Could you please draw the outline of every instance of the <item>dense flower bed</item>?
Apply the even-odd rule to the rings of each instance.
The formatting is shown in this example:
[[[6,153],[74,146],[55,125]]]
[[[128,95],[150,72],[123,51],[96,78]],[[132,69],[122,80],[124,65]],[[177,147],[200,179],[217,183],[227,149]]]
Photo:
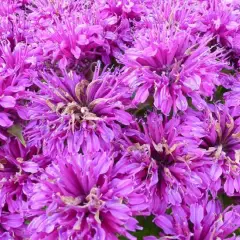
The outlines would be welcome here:
[[[158,239],[201,240],[239,239],[240,217],[240,0],[2,0],[0,9],[0,240],[94,240],[135,239],[154,240]]]

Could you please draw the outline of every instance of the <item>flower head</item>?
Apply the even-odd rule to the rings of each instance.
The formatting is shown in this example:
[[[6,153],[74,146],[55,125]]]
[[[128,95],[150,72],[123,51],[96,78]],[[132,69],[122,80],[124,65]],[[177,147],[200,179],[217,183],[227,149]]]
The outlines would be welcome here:
[[[188,116],[181,129],[183,135],[192,134],[199,142],[198,150],[202,151],[203,155],[202,158],[205,163],[203,171],[207,172],[206,179],[207,185],[213,196],[216,196],[219,190],[224,190],[227,195],[231,196],[239,193],[239,183],[240,179],[239,176],[240,172],[239,157],[239,150],[240,144],[238,134],[239,136],[239,106],[233,106],[234,101],[229,101],[224,105],[219,103],[214,105],[209,103],[207,110],[202,112],[188,111]],[[195,123],[193,125],[189,120]]]
[[[219,104],[214,106],[210,106],[210,110],[207,114],[203,114],[202,119],[205,123],[206,129],[205,135],[202,139],[200,147],[206,149],[205,155],[209,157],[209,159],[212,163],[210,170],[210,176],[215,185],[215,190],[219,190],[222,186],[221,181],[225,182],[224,183],[223,187],[227,195],[233,195],[235,191],[238,192],[240,191],[239,185],[240,177],[239,178],[240,171],[239,152],[240,144],[239,137],[240,125],[239,127],[240,120],[238,111],[238,108],[224,106],[224,105]]]
[[[25,148],[19,141],[14,139],[10,139],[4,146],[1,146],[0,159],[0,197],[1,201],[0,206],[0,234],[3,234],[2,237],[8,236],[10,240],[11,239],[21,239],[28,236],[28,232],[26,231],[26,227],[25,220],[28,220],[28,206],[27,195],[28,189],[32,184],[32,176],[39,171],[39,165],[34,160],[34,156],[36,153],[36,149],[32,148]],[[38,158],[36,156],[35,160]]]
[[[225,209],[224,210],[221,204],[218,200],[211,200],[207,201],[205,199],[202,203],[198,203],[192,204],[188,207],[173,207],[171,215],[164,214],[157,216],[154,220],[157,226],[158,226],[163,230],[164,234],[159,234],[168,238],[174,237],[174,239],[190,239],[199,240],[201,239],[206,240],[211,238],[216,239],[236,239],[233,233],[240,227],[240,223],[239,206],[231,206]],[[147,238],[146,236],[146,240],[151,239],[153,240],[158,238]],[[230,235],[234,237],[231,238]]]
[[[152,199],[151,206],[151,210],[154,212],[162,211],[162,207],[169,205],[179,205],[183,202],[195,202],[201,195],[201,188],[204,188],[202,181],[201,173],[199,173],[197,165],[203,154],[204,153],[198,150],[198,142],[191,136],[185,136],[181,134],[181,118],[175,118],[168,120],[153,112],[148,115],[146,121],[140,121],[140,125],[136,124],[125,130],[124,135],[125,140],[121,141],[122,148],[127,150],[123,158],[115,165],[119,167],[119,172],[124,174],[124,170],[123,166],[127,165],[126,171],[131,170],[135,180],[138,184],[144,186],[149,198]]]
[[[116,234],[128,237],[130,239],[136,239],[127,232],[139,229],[137,222],[132,216],[131,210],[125,202],[125,200],[134,190],[129,180],[122,180],[112,175],[112,171],[114,161],[110,155],[104,152],[100,152],[92,155],[83,155],[79,154],[73,155],[62,155],[57,157],[57,161],[47,168],[34,188],[30,203],[32,210],[39,210],[37,215],[29,225],[29,230],[33,232],[32,239],[45,239],[49,236],[57,238],[71,238],[75,239],[79,238],[88,239],[117,239]]]
[[[99,75],[100,68],[97,66],[92,83],[74,73],[63,72],[63,76],[58,76],[51,74],[43,74],[44,81],[37,81],[40,91],[33,95],[33,104],[29,106],[30,117],[31,121],[26,129],[26,135],[31,145],[40,144],[44,144],[46,150],[49,152],[63,151],[66,146],[69,152],[77,152],[81,149],[85,152],[97,151],[101,148],[109,148],[109,144],[121,131],[121,125],[129,125],[131,120],[130,114],[125,111],[124,100],[124,96],[128,95],[125,91],[124,85],[121,84],[121,79],[115,73],[106,72]]]
[[[103,3],[99,4],[92,1],[64,1],[52,3],[48,1],[36,1],[36,5],[29,8],[31,12],[28,17],[28,21],[32,22],[39,27],[34,31],[34,41],[39,43],[42,48],[46,67],[57,70],[58,68],[72,70],[76,72],[87,73],[92,63],[101,60],[105,65],[112,63],[113,56],[119,55],[121,51],[126,48],[126,45],[132,41],[130,30],[130,24],[127,18],[121,16],[117,16],[114,11],[108,10],[108,6]]]
[[[220,71],[224,65],[223,61],[216,60],[222,58],[220,50],[212,52],[207,45],[211,38],[209,37],[192,37],[189,31],[179,29],[175,26],[168,27],[166,24],[154,25],[145,29],[138,31],[135,42],[133,47],[127,50],[122,61],[125,65],[126,73],[126,81],[133,92],[133,104],[144,103],[150,95],[154,95],[154,105],[157,109],[161,110],[164,115],[169,115],[172,109],[176,114],[177,110],[186,111],[188,107],[188,98],[192,99],[193,105],[199,109],[203,109],[206,105],[204,97],[212,97],[215,89],[215,85],[219,85],[219,77]]]
[[[203,6],[199,8],[200,12],[199,17],[199,21],[196,25],[198,30],[203,32],[212,33],[215,35],[218,43],[221,46],[232,49],[238,55],[240,50],[238,40],[240,37],[240,12],[238,6],[234,2],[220,1],[211,0],[209,1],[203,1],[201,5]]]
[[[23,43],[17,43],[12,49],[11,43],[7,40],[1,43],[0,48],[0,57],[1,55],[0,64],[0,118],[0,138],[6,141],[6,130],[14,124],[22,119],[26,119],[26,114],[24,110],[23,103],[26,96],[26,92],[27,88],[34,84],[32,80],[36,74],[34,70],[36,66],[37,62],[37,57],[35,54],[39,51],[34,48]]]

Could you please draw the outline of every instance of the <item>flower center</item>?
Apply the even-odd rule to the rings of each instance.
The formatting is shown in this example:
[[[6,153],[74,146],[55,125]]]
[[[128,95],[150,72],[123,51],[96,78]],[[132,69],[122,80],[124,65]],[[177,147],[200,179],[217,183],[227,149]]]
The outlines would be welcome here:
[[[174,158],[172,154],[172,153],[176,148],[177,145],[173,145],[172,147],[168,146],[166,140],[163,140],[163,143],[157,144],[158,145],[154,144],[153,143],[154,149],[151,150],[151,155],[152,157],[156,162],[158,166],[158,173],[159,179],[161,179],[163,174],[167,172],[169,172],[168,169],[174,162]]]
[[[88,107],[84,106],[82,106],[78,103],[74,101],[75,102],[72,102],[65,104],[62,102],[55,105],[51,102],[48,100],[47,99],[47,103],[50,108],[55,112],[61,116],[71,116],[71,120],[73,125],[76,121],[79,122],[80,122],[84,120],[89,120],[89,121],[94,120],[98,120],[101,118],[98,118],[95,114],[90,112]]]

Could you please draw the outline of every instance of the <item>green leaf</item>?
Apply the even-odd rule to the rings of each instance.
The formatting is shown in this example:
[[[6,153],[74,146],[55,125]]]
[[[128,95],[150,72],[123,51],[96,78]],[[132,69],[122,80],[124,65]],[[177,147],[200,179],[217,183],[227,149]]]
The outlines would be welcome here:
[[[157,227],[153,221],[154,217],[155,216],[150,216],[146,217],[140,216],[142,217],[137,217],[138,222],[139,220],[139,225],[143,227],[144,228],[140,231],[136,231],[133,235],[137,237],[137,239],[143,239],[144,236],[148,236],[150,235],[155,236],[159,236],[160,228]]]
[[[139,240],[144,240],[142,239],[146,236],[159,236],[159,232],[162,230],[156,226],[153,222],[154,216],[147,216],[149,217],[139,216],[141,217],[137,217],[138,222],[139,220],[139,225],[143,227],[143,229],[139,231],[133,232],[130,233],[137,238]],[[126,238],[120,235],[119,240],[126,240]]]
[[[226,208],[231,205],[235,205],[235,199],[232,197],[230,197],[225,194],[222,194],[218,195],[218,196],[224,207],[225,208]]]
[[[215,97],[215,101],[219,100],[223,100],[223,96],[225,92],[226,93],[228,90],[222,86],[218,86],[217,90],[214,97]]]
[[[126,240],[128,239],[123,236],[119,236],[118,239],[121,240]]]
[[[223,73],[230,75],[234,75],[236,73],[234,69],[228,69],[224,68],[220,71]]]
[[[210,99],[209,97],[205,100],[209,103],[213,104],[220,101],[222,103],[224,103],[224,97],[223,99],[224,93],[230,91],[222,86],[218,86],[214,94],[213,99]]]
[[[24,146],[26,147],[26,143],[23,137],[22,132],[22,126],[21,128],[20,124],[16,124],[14,125],[9,128],[8,128],[7,132],[13,136],[17,137],[18,139],[23,145]]]
[[[26,220],[23,222],[27,225],[29,225],[31,221],[30,220]]]
[[[142,117],[150,110],[152,110],[154,100],[152,96],[149,96],[147,100],[143,103],[140,103],[137,108],[138,109],[134,109],[130,110],[130,113],[138,117]],[[133,99],[135,95],[135,92],[132,97]]]

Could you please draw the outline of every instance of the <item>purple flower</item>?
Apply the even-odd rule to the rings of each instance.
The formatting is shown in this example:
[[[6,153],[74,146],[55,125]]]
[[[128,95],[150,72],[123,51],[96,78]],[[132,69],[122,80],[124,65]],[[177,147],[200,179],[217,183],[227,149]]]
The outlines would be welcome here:
[[[219,74],[224,65],[220,50],[212,52],[207,45],[211,38],[207,37],[202,38],[198,37],[192,37],[189,30],[179,30],[173,26],[168,27],[162,24],[154,25],[138,31],[135,42],[133,47],[127,50],[121,61],[125,64],[126,75],[125,80],[129,85],[134,95],[133,104],[144,103],[150,95],[154,95],[154,105],[157,109],[161,110],[164,115],[169,115],[172,109],[176,114],[177,110],[186,111],[188,107],[188,98],[191,98],[194,106],[201,110],[207,106],[203,97],[212,97],[215,89],[215,85],[219,85]],[[217,60],[219,57],[221,61]]]
[[[221,203],[217,200],[211,200],[207,201],[205,199],[202,203],[198,203],[192,204],[188,207],[184,206],[178,207],[173,207],[170,215],[166,214],[162,214],[157,216],[154,221],[158,227],[159,226],[162,230],[164,232],[159,234],[164,237],[158,239],[168,239],[172,237],[175,239],[191,239],[195,240],[222,239],[238,239],[234,236],[233,232],[240,227],[240,217],[239,213],[240,209],[239,206],[231,206],[225,209],[222,208]],[[155,240],[159,238],[153,237],[146,237],[145,240]]]
[[[141,21],[135,22],[137,28],[136,33],[143,27],[147,28],[152,27],[157,24],[163,24],[163,25],[167,23],[167,26],[172,27],[177,26],[178,29],[184,30],[188,31],[192,29],[194,30],[194,27],[198,20],[198,15],[196,14],[199,10],[199,2],[191,0],[170,0],[168,1],[144,1],[147,9],[145,16],[141,15]]]
[[[230,107],[235,107],[235,109],[239,108],[240,104],[240,83],[239,78],[240,80],[240,75],[238,74],[235,76],[229,76],[229,78],[223,80],[223,86],[229,90],[231,91],[229,91],[224,94],[224,100],[226,105]]]
[[[17,12],[21,6],[22,4],[21,5],[21,0],[5,0],[7,1],[3,1],[0,8],[0,16],[8,16],[12,14]]]
[[[0,235],[1,239],[8,240],[12,240],[16,239],[17,240],[21,240],[23,235],[22,233],[25,229],[23,226],[23,217],[19,214],[6,214],[3,212],[1,213],[0,222]]]
[[[117,15],[110,5],[102,3],[103,4],[94,3],[94,1],[71,1],[59,3],[54,3],[38,1],[34,6],[30,6],[30,13],[27,20],[33,22],[33,26],[39,26],[34,32],[35,37],[34,41],[39,43],[43,50],[43,54],[47,68],[51,68],[56,70],[59,68],[64,69],[66,67],[71,70],[87,74],[93,62],[100,60],[105,64],[110,64],[113,56],[120,54],[132,40],[130,30],[130,25],[128,19]]]
[[[96,0],[97,6],[100,6],[102,12],[110,14],[115,14],[121,16],[122,14],[122,16],[134,19],[139,19],[142,15],[143,14],[147,12],[146,6],[150,6],[148,5],[150,4],[146,5],[147,1],[133,0],[125,0],[121,1],[113,0],[106,0],[102,1],[100,0]]]
[[[239,69],[240,65],[240,4],[238,0],[29,0],[3,0],[0,9],[0,240],[56,240],[117,240],[123,238],[135,240],[148,231],[148,221],[154,217],[155,229],[159,228],[159,239],[201,240],[224,239],[234,240],[239,239],[234,233],[240,226],[240,208],[238,199],[240,194],[240,93]],[[157,240],[154,236],[146,236],[144,240]],[[236,205],[230,207],[228,200]]]
[[[0,72],[1,76],[0,83],[0,137],[2,140],[6,140],[6,130],[21,119],[26,119],[26,114],[24,110],[25,109],[22,102],[25,97],[26,93],[26,89],[32,85],[32,79],[36,74],[33,69],[36,67],[37,58],[35,49],[30,47],[23,43],[17,43],[12,50],[10,42],[6,40],[6,41],[1,43],[0,48]]]
[[[178,206],[185,202],[195,202],[201,195],[201,188],[205,188],[202,178],[201,173],[199,174],[197,165],[201,165],[205,163],[198,164],[202,160],[203,152],[198,149],[199,142],[194,139],[194,137],[181,135],[181,119],[176,117],[170,120],[153,112],[148,115],[146,121],[140,121],[139,125],[136,123],[125,130],[124,135],[125,140],[120,141],[121,148],[127,150],[125,156],[116,163],[116,168],[119,167],[119,172],[123,174],[126,172],[131,171],[137,184],[145,187],[148,198],[151,199],[151,210],[154,212],[162,211],[163,208],[169,204]]]
[[[224,95],[226,99],[226,95],[230,95],[236,93],[234,92],[238,93],[240,89],[240,84],[239,79],[240,75],[239,74],[233,75],[225,75],[225,74],[221,76],[221,85],[228,90],[228,92],[224,94]],[[231,100],[234,100],[234,97],[231,97]]]
[[[240,179],[239,175],[240,173],[239,152],[240,142],[238,137],[240,128],[239,123],[239,107],[230,106],[236,101],[234,100],[233,102],[227,101],[226,105],[219,104],[213,105],[208,104],[208,110],[201,112],[197,112],[193,110],[187,112],[187,118],[181,128],[182,134],[186,136],[189,134],[195,137],[200,143],[198,147],[198,151],[203,151],[202,161],[205,162],[204,167],[202,170],[207,173],[205,176],[206,187],[208,187],[213,195],[216,196],[219,190],[223,189],[227,195],[231,196],[240,192],[239,183]]]
[[[210,111],[202,115],[202,120],[207,128],[205,135],[202,139],[201,148],[206,149],[205,155],[208,157],[211,163],[210,172],[209,172],[211,180],[213,181],[213,190],[218,191],[222,186],[226,194],[230,196],[234,194],[234,192],[239,193],[240,189],[240,171],[239,152],[240,144],[239,137],[240,125],[239,108],[229,107],[219,104],[214,106],[210,106]],[[221,184],[222,180],[224,182]]]
[[[235,53],[239,55],[240,51],[239,41],[238,40],[240,37],[240,12],[238,6],[234,2],[220,1],[211,0],[209,1],[203,1],[201,5],[203,6],[199,8],[199,20],[197,26],[197,30],[206,33],[213,33],[216,37],[218,43],[222,46],[227,48],[231,48]]]
[[[29,226],[29,230],[32,234],[31,239],[53,239],[60,238],[65,239],[69,238],[78,239],[117,239],[116,234],[128,237],[130,239],[136,239],[127,232],[140,229],[137,225],[137,220],[133,218],[131,210],[125,202],[125,200],[134,190],[130,179],[126,180],[112,176],[113,163],[114,163],[112,156],[104,152],[99,152],[92,155],[80,155],[82,154],[71,155],[65,154],[57,157],[57,161],[47,168],[33,188],[33,194],[30,199],[29,203],[33,211],[38,211],[38,215],[32,220]]]
[[[68,73],[64,72],[61,77],[51,74],[43,74],[44,82],[39,81],[36,82],[40,89],[32,98],[33,104],[29,106],[28,112],[30,116],[30,122],[26,129],[25,133],[30,145],[45,146],[43,152],[56,153],[57,150],[62,151],[66,146],[69,152],[78,152],[81,148],[83,152],[90,152],[97,151],[102,148],[107,149],[111,148],[110,143],[118,136],[121,131],[121,125],[129,125],[131,121],[131,115],[125,111],[124,100],[125,95],[128,96],[124,86],[116,73],[105,72],[99,75],[100,67],[98,66],[94,74],[93,81],[90,82],[72,72]]]
[[[110,51],[109,47],[104,37],[104,30],[101,25],[93,24],[90,25],[91,19],[88,19],[90,15],[88,16],[83,16],[80,18],[76,16],[63,17],[63,21],[57,21],[50,27],[43,31],[39,31],[37,34],[39,38],[42,37],[41,41],[44,42],[40,45],[43,45],[44,55],[48,60],[49,58],[51,64],[50,67],[54,68],[54,64],[59,63],[59,67],[63,68],[67,67],[76,71],[86,71],[89,67],[88,63],[93,62],[99,59],[103,59],[106,64],[110,63],[109,55]]]
[[[11,139],[3,146],[1,146],[0,153],[0,207],[0,235],[3,234],[2,236],[3,240],[5,236],[10,237],[6,239],[22,239],[28,236],[28,232],[26,230],[27,225],[23,222],[28,219],[28,211],[27,190],[32,183],[32,179],[33,174],[37,173],[39,169],[38,164],[32,160],[37,149],[33,149],[25,148],[18,140]]]

